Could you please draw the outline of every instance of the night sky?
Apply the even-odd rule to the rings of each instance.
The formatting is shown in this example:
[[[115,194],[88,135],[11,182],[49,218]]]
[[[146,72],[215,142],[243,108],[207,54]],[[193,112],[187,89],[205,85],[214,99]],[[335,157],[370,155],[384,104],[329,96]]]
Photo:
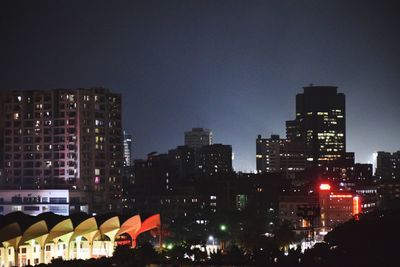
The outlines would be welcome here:
[[[295,118],[295,95],[308,85],[335,85],[346,95],[347,115],[347,150],[356,152],[356,162],[372,162],[372,152],[379,150],[394,151],[400,149],[400,16],[396,1],[300,1],[249,1],[202,0],[194,1],[7,1],[2,0],[0,6],[0,90],[69,88],[102,86],[123,94],[124,128],[134,136],[134,158],[142,158],[152,151],[164,152],[183,143],[183,133],[193,127],[211,128],[216,143],[232,144],[235,155],[234,166],[236,170],[249,171],[255,169],[255,140],[258,134],[267,135],[274,133],[285,136],[285,120]]]

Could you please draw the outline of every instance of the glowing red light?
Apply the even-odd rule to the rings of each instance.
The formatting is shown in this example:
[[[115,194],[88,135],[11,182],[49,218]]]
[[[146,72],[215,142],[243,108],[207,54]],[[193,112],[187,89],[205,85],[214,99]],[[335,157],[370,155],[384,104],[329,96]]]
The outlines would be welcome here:
[[[321,184],[319,188],[321,191],[327,191],[331,189],[331,186],[328,184]]]
[[[361,201],[359,197],[357,196],[356,195],[353,199],[353,215],[357,215],[357,214],[361,213]]]

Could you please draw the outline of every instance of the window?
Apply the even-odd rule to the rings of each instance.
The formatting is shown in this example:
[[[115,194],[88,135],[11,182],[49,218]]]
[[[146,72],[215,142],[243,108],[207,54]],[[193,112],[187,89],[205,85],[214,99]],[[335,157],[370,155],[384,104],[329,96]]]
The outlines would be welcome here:
[[[25,206],[24,209],[24,211],[39,211],[40,210],[40,206]]]

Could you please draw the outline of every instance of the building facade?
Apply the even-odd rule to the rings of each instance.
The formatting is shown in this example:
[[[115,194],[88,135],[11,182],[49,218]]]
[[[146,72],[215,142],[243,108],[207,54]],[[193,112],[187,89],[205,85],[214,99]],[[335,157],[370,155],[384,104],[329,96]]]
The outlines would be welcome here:
[[[286,122],[286,126],[287,138],[292,141],[305,143],[307,146],[308,160],[312,162],[314,166],[321,166],[328,163],[342,159],[346,151],[346,121],[345,94],[337,92],[337,87],[331,86],[309,86],[304,88],[304,92],[296,95],[296,119]]]
[[[281,172],[281,155],[286,141],[285,139],[281,139],[279,135],[273,135],[269,138],[263,138],[259,134],[256,143],[256,167],[258,173],[269,172]]]
[[[131,166],[132,164],[132,135],[128,134],[127,132],[123,131],[123,140],[124,158],[124,166]]]
[[[121,96],[101,87],[90,89],[66,89],[1,92],[0,97],[0,148],[3,152],[0,161],[3,172],[0,182],[0,189],[71,189],[85,192],[90,211],[94,212],[120,209],[121,189],[121,168],[123,164],[123,150],[121,110]]]
[[[70,213],[79,212],[88,212],[88,207],[87,203],[83,202],[86,198],[83,192],[69,190],[55,189],[49,190],[47,189],[39,190],[0,190],[0,215],[5,215],[13,212],[20,211],[29,215],[35,216],[45,212],[51,212],[58,215],[68,216]]]
[[[263,138],[259,134],[256,143],[256,163],[257,173],[284,172],[288,178],[293,176],[295,172],[304,171],[307,165],[306,156],[306,149],[305,145],[299,142],[295,142],[288,139],[281,139],[279,135],[273,135],[269,138]]]
[[[399,181],[400,179],[400,151],[394,152],[394,153],[379,151],[377,154],[377,163],[376,174],[380,179],[388,181],[389,180],[394,180]]]
[[[199,176],[213,176],[227,174],[231,173],[233,171],[232,162],[232,148],[230,145],[216,144],[205,146],[198,149],[198,159],[196,162],[196,166],[197,172]]]
[[[213,141],[212,137],[212,133],[209,129],[199,128],[192,128],[192,130],[190,131],[185,132],[184,137],[184,141],[185,145],[195,149],[199,148],[203,146],[212,145]]]

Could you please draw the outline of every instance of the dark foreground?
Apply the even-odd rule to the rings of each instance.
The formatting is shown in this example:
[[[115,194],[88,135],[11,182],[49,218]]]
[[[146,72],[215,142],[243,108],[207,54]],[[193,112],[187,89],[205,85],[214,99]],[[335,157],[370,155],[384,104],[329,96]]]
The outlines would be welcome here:
[[[275,247],[266,245],[261,248],[249,250],[233,246],[228,247],[225,253],[212,254],[210,258],[204,253],[199,250],[190,250],[185,242],[172,248],[157,252],[150,243],[144,243],[138,248],[134,250],[127,247],[117,247],[113,257],[109,258],[93,259],[85,261],[81,260],[68,261],[54,260],[51,264],[38,266],[87,267],[106,267],[111,266],[130,267],[153,266],[274,266],[281,267],[304,266],[310,267],[319,266],[400,266],[400,252],[398,243],[400,239],[400,211],[396,211],[376,212],[369,214],[363,215],[357,220],[352,220],[337,227],[326,236],[324,243],[317,243],[314,247],[303,254],[298,250],[292,250],[286,255]],[[188,259],[183,255],[190,255],[193,259]]]

